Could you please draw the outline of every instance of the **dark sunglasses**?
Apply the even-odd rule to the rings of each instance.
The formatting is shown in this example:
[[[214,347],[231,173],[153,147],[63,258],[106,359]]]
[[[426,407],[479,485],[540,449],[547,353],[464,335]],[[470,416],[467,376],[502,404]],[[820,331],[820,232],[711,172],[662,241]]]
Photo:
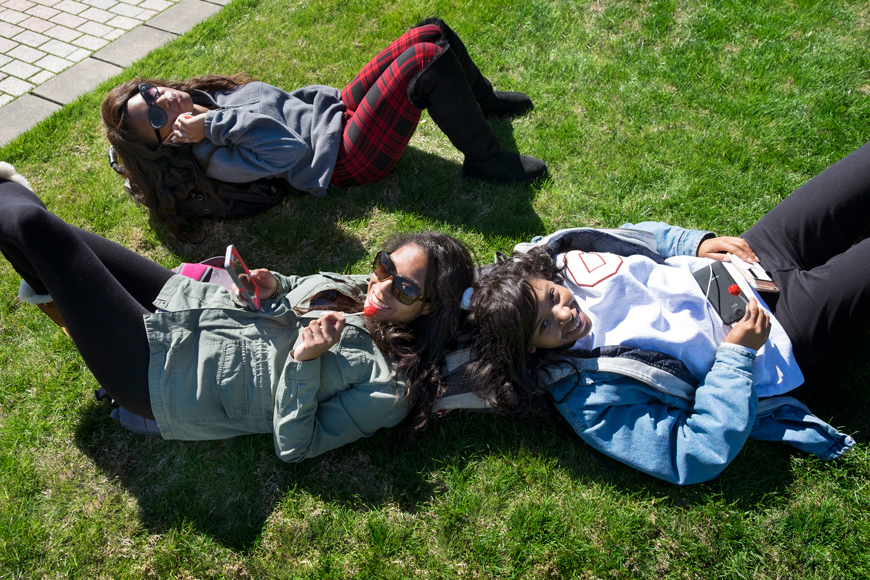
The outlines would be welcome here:
[[[158,130],[167,124],[168,118],[166,111],[155,104],[161,95],[159,89],[151,83],[139,83],[138,90],[140,95],[148,106],[148,116],[149,122],[153,129],[159,145],[163,141]]]
[[[423,297],[421,289],[416,283],[404,276],[396,274],[395,266],[390,257],[388,252],[381,251],[376,254],[373,264],[373,273],[380,280],[384,280],[392,278],[392,293],[403,305],[410,305],[418,301],[425,302],[430,302],[430,299]]]

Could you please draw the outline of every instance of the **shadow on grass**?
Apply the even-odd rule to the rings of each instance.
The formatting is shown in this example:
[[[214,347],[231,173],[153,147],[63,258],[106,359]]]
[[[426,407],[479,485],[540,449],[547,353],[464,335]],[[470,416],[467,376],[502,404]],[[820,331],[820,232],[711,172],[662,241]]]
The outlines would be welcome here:
[[[867,380],[870,375],[870,359],[867,355],[870,350],[870,335],[866,335],[836,356],[805,370],[805,384],[801,389],[801,398],[816,415],[843,431],[861,440],[867,440],[870,429],[870,385]]]
[[[663,501],[679,510],[719,501],[741,510],[756,511],[787,489],[792,481],[791,452],[784,445],[750,442],[723,475],[710,483],[685,487],[670,485],[608,459],[613,471],[606,470],[573,438],[552,422],[460,413],[432,422],[416,445],[391,457],[388,431],[298,464],[284,464],[275,456],[270,435],[262,435],[212,442],[167,441],[130,434],[107,416],[108,408],[95,404],[84,412],[76,433],[76,445],[111,479],[117,481],[138,500],[140,522],[151,532],[163,534],[186,525],[234,550],[248,551],[260,541],[266,521],[277,516],[282,523],[277,532],[289,543],[317,542],[324,529],[335,528],[342,512],[366,513],[393,504],[406,513],[437,509],[438,497],[480,493],[463,489],[463,478],[490,477],[479,472],[492,468],[496,480],[501,470],[517,470],[519,483],[533,476],[532,470],[559,470],[577,484],[610,488],[620,495]],[[528,493],[524,487],[516,493]]]
[[[128,432],[108,416],[109,407],[96,403],[83,412],[75,436],[76,445],[110,479],[122,485],[138,502],[140,523],[152,533],[164,534],[186,525],[232,549],[246,551],[255,546],[267,521],[277,509],[282,512],[282,534],[293,528],[293,521],[298,519],[301,528],[317,530],[321,511],[328,519],[345,510],[367,512],[388,504],[398,505],[404,512],[413,513],[428,506],[431,499],[445,490],[445,484],[436,474],[439,470],[462,471],[472,463],[492,454],[512,455],[529,442],[500,427],[516,423],[497,418],[458,414],[432,424],[418,444],[391,457],[389,450],[389,433],[385,430],[372,437],[297,464],[285,464],[276,457],[270,435],[245,436],[229,440],[206,442],[165,441]],[[330,504],[327,510],[318,509],[318,501]]]
[[[236,244],[245,255],[249,265],[268,264],[269,268],[306,273],[324,270],[336,270],[358,261],[374,248],[360,237],[385,237],[393,232],[424,229],[467,230],[486,236],[529,236],[543,233],[543,224],[531,205],[541,185],[500,184],[464,180],[461,176],[461,164],[411,147],[406,151],[395,170],[383,180],[370,185],[347,188],[331,187],[325,198],[289,197],[281,204],[253,217],[219,221],[203,221],[199,233],[204,242],[197,244],[179,242],[167,229],[152,222],[160,241],[185,261],[198,261],[214,255],[222,255],[228,242]],[[506,121],[498,121],[500,140],[512,144],[510,128]],[[364,234],[356,233],[347,224],[356,224],[356,230],[365,229]]]

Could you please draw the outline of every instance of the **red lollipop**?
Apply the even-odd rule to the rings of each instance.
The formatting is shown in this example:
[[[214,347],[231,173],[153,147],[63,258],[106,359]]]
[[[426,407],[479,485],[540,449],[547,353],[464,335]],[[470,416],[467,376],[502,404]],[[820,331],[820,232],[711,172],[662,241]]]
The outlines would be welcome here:
[[[373,306],[365,306],[363,312],[366,317],[372,317],[377,313],[377,309]]]
[[[731,284],[728,288],[729,294],[736,297],[740,297],[744,303],[749,304],[748,300],[743,296],[742,296],[740,288],[737,284]]]

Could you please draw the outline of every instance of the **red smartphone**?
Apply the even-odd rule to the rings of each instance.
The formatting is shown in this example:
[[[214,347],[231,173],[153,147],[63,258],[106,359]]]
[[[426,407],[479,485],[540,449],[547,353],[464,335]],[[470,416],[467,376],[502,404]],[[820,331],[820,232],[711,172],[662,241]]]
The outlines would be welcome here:
[[[243,299],[251,310],[258,311],[260,308],[260,291],[259,287],[251,276],[251,273],[235,248],[232,244],[227,247],[224,264],[224,268],[230,275],[237,288],[239,288]],[[253,288],[253,296],[246,285],[242,283],[239,277],[240,273],[246,274],[248,282]]]

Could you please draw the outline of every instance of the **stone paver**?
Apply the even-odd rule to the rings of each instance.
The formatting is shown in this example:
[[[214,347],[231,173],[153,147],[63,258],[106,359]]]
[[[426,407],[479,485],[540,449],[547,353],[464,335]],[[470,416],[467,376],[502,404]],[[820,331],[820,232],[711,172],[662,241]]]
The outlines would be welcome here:
[[[135,29],[94,54],[94,58],[115,64],[122,67],[126,67],[140,59],[153,50],[176,38],[176,35],[160,30],[146,26],[142,26]]]
[[[72,65],[72,62],[52,55],[48,55],[36,62],[34,64],[48,72],[54,73],[58,73]]]
[[[43,33],[54,26],[54,24],[35,16],[32,16],[19,23],[19,26],[28,30],[39,33]]]
[[[41,70],[34,66],[18,60],[14,60],[9,63],[1,67],[0,70],[7,74],[21,79],[25,79],[35,75]]]
[[[54,76],[55,73],[48,70],[42,70],[42,71],[33,76],[28,79],[29,82],[35,85],[39,85],[45,82]]]
[[[22,45],[19,45],[6,53],[6,55],[26,63],[32,63],[46,55],[45,53],[39,50]]]
[[[176,5],[161,13],[149,21],[149,25],[164,31],[179,35],[184,33],[203,20],[220,11],[220,6],[198,0],[181,0]]]
[[[32,16],[40,18],[45,20],[49,20],[53,17],[59,14],[58,10],[45,6],[36,6],[26,11],[26,13]]]
[[[0,22],[0,37],[10,38],[18,34],[24,30],[24,29],[9,23],[5,22]]]
[[[95,22],[89,21],[75,29],[80,33],[87,34],[101,38],[110,33],[113,29],[111,27]]]
[[[54,27],[46,31],[45,35],[58,40],[66,42],[70,42],[80,37],[83,33],[66,27],[61,25],[55,25]]]
[[[60,109],[59,105],[28,94],[0,107],[0,144],[5,144]]]
[[[0,0],[0,147],[104,81],[117,75],[125,68],[217,12],[232,0]]]
[[[6,8],[23,12],[37,5],[36,3],[28,0],[8,0],[2,4]]]
[[[0,53],[6,53],[18,46],[18,43],[8,39],[0,37]]]
[[[77,50],[76,46],[54,39],[53,39],[41,45],[40,44],[40,49],[48,53],[62,58],[67,57]]]
[[[0,81],[0,92],[8,94],[14,97],[20,96],[25,94],[33,88],[33,85],[12,76],[7,76],[4,80]]]
[[[81,95],[91,90],[96,86],[123,71],[121,67],[91,58],[88,58],[38,87],[31,92],[34,95],[59,104],[69,104]]]
[[[71,42],[73,45],[95,51],[107,45],[108,41],[88,35],[84,35]]]
[[[28,15],[11,9],[8,9],[0,12],[0,20],[7,23],[16,24],[28,18]]]
[[[63,1],[53,6],[55,8],[63,11],[68,13],[76,15],[88,9],[87,5],[76,2],[72,0],[63,0]]]
[[[48,41],[49,37],[43,35],[29,30],[25,30],[11,39],[15,41],[36,48]]]
[[[88,21],[75,15],[64,12],[63,11],[50,19],[51,22],[71,29],[75,29],[87,23]]]

